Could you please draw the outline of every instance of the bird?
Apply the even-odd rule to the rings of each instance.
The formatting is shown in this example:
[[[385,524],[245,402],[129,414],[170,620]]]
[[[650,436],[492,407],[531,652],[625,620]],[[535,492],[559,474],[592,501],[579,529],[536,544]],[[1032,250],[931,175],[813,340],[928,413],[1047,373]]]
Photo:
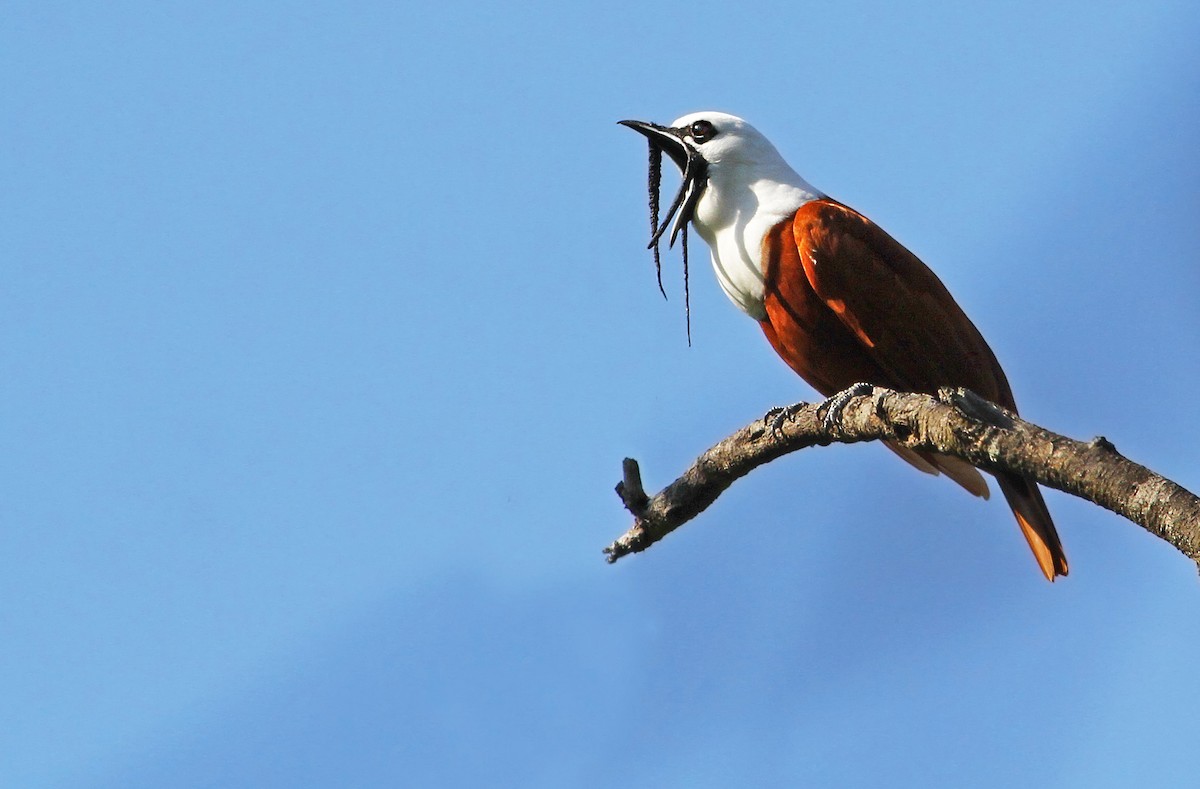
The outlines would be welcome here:
[[[672,244],[681,231],[685,242],[689,223],[710,249],[712,266],[722,290],[739,309],[758,322],[770,345],[788,366],[825,398],[859,383],[933,395],[942,387],[964,387],[1016,414],[1016,404],[1004,372],[989,345],[937,276],[915,255],[867,217],[815,188],[792,168],[766,136],[742,118],[721,112],[705,111],[685,115],[667,126],[633,119],[618,122],[648,138],[651,150],[651,222],[657,219],[657,166],[664,151],[683,173],[679,191],[660,227],[652,228],[654,249],[670,224]],[[1043,574],[1050,581],[1068,574],[1067,558],[1038,485],[1025,477],[1004,471],[993,474]],[[989,487],[977,468],[960,459],[888,443],[889,448],[918,469],[933,474],[943,473],[974,495],[988,499]]]

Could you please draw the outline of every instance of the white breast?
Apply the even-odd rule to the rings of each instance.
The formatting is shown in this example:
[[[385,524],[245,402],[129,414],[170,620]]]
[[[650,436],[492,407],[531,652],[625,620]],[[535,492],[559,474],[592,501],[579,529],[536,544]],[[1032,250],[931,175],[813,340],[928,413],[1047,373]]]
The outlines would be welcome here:
[[[764,266],[761,244],[767,233],[780,222],[789,219],[800,206],[822,195],[792,171],[777,174],[773,177],[738,183],[737,172],[730,178],[718,168],[712,168],[708,185],[697,207],[693,223],[697,231],[710,248],[713,265],[718,281],[728,297],[743,311],[757,320],[765,320],[764,297]]]

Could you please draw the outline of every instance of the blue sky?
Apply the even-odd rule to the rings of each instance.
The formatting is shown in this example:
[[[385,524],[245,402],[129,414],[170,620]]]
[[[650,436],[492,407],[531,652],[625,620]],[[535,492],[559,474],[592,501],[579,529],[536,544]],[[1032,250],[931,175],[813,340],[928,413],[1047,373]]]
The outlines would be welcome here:
[[[877,446],[836,447],[785,457],[738,483],[706,514],[645,554],[606,567],[599,550],[629,525],[612,490],[625,455],[639,458],[649,487],[665,484],[707,446],[772,406],[812,397],[722,294],[697,253],[692,265],[692,347],[686,346],[678,256],[666,256],[664,303],[646,250],[645,141],[614,123],[717,108],[750,118],[813,184],[871,216],[935,268],[995,348],[1027,417],[1079,439],[1104,433],[1128,456],[1200,491],[1195,393],[1200,384],[1200,9],[1193,3],[744,3],[475,4],[9,3],[0,37],[2,209],[0,535],[0,785],[29,787],[572,786],[1179,786],[1194,778],[1200,591],[1195,565],[1117,516],[1050,491],[1073,574],[1052,587],[1042,579],[1006,510],[911,470]]]

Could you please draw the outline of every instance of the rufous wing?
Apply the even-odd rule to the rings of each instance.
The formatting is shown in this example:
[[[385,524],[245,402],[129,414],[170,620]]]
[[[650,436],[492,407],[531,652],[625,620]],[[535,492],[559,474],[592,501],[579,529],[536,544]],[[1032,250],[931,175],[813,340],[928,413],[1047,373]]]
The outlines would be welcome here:
[[[768,234],[763,247],[768,256],[765,332],[782,357],[817,389],[827,395],[859,381],[901,390],[934,394],[943,386],[965,387],[1015,412],[1016,407],[1007,379],[990,347],[935,274],[913,254],[867,218],[834,200],[818,199],[801,206],[791,221],[791,239],[781,232]],[[1018,476],[1001,474],[998,482],[1047,579],[1067,574],[1067,562],[1053,522],[1036,485]],[[915,454],[976,495],[986,496],[986,485],[976,470],[959,460],[929,453]]]

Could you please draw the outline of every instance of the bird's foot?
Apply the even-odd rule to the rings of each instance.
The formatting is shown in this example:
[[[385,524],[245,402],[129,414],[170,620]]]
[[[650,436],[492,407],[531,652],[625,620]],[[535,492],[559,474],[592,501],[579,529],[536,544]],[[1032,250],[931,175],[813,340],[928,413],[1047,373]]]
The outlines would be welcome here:
[[[855,397],[870,394],[874,391],[875,386],[860,381],[835,394],[823,402],[818,408],[817,415],[824,430],[831,432],[840,427],[844,410],[850,401]]]
[[[802,402],[784,407],[773,407],[763,417],[764,428],[769,430],[773,438],[778,439],[783,437],[783,429],[786,424],[793,421],[797,413],[809,404]]]

